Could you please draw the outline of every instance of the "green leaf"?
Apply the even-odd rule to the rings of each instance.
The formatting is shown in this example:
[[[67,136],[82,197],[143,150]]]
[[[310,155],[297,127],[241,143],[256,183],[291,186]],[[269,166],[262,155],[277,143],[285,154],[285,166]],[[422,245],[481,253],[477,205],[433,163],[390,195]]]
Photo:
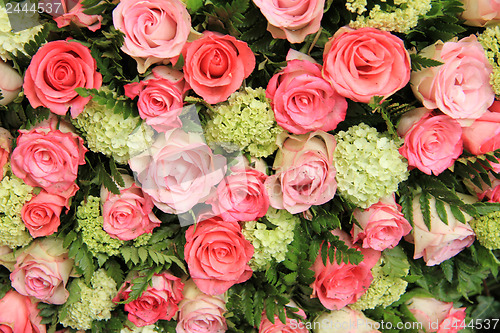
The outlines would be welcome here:
[[[411,70],[414,71],[418,71],[425,68],[433,67],[442,65],[443,63],[439,61],[433,59],[427,58],[417,54],[410,54],[411,62]]]
[[[436,199],[435,203],[435,207],[438,215],[442,222],[448,225],[448,218],[444,203],[441,200],[437,199]]]
[[[203,6],[204,2],[203,0],[186,0],[185,3],[187,8],[190,12],[194,12],[196,11]]]
[[[453,279],[454,271],[454,265],[452,260],[447,260],[443,262],[440,265],[441,270],[442,270],[447,281],[451,283]]]
[[[458,207],[450,205],[450,208],[452,213],[457,220],[464,224],[466,223],[466,220],[464,215],[462,211]]]
[[[430,195],[426,192],[422,192],[421,197],[420,195],[419,202],[420,204],[424,222],[429,231],[431,230],[431,224],[430,203]]]
[[[129,303],[134,300],[135,300],[140,297],[150,284],[151,284],[152,278],[155,272],[152,268],[147,270],[143,271],[142,270],[136,278],[131,281],[131,291],[128,298],[124,303]]]

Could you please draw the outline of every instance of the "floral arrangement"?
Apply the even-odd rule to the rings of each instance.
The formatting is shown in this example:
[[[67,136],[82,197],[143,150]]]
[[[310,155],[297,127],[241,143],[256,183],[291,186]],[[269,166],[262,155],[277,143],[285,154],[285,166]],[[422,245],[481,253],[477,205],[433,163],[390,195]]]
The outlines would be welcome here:
[[[172,332],[183,333],[260,332],[475,332],[499,329],[500,289],[497,279],[500,262],[500,113],[500,2],[496,0],[228,0],[2,0],[0,10],[0,332]]]

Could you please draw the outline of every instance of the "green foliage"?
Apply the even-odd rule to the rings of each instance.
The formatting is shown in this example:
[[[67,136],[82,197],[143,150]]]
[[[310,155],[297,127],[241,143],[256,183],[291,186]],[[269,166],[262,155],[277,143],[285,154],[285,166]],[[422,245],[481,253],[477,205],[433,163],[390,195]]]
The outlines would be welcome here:
[[[89,15],[102,14],[109,10],[111,10],[116,6],[112,4],[110,0],[83,0],[82,3],[83,8],[85,8],[84,13],[85,14]]]
[[[406,103],[402,104],[398,103],[391,103],[391,99],[385,99],[381,96],[374,96],[368,105],[372,110],[373,113],[380,113],[386,124],[388,133],[396,140],[400,139],[399,138],[396,129],[395,121],[397,117],[415,108],[413,106]]]
[[[425,68],[433,67],[442,65],[443,63],[439,61],[433,59],[427,58],[417,54],[410,54],[411,62],[411,70],[414,71],[418,71]]]
[[[88,285],[96,269],[92,254],[88,249],[87,245],[83,242],[82,238],[76,232],[72,231],[67,234],[62,245],[68,248],[68,256],[74,259],[76,268],[78,273],[84,275],[85,281]]]
[[[131,100],[126,97],[122,96],[116,96],[115,92],[102,90],[82,88],[75,88],[75,90],[79,95],[83,97],[87,97],[92,96],[92,101],[104,106],[108,109],[113,110],[114,114],[122,113],[125,119],[131,116],[138,116],[137,106]]]

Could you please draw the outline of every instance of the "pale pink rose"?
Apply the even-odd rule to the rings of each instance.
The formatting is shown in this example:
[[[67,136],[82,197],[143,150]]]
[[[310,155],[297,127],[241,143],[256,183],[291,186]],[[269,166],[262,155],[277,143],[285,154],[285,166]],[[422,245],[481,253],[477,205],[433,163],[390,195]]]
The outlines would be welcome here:
[[[129,164],[144,192],[151,196],[154,203],[158,208],[167,213],[179,214],[188,211],[197,204],[205,201],[214,190],[216,185],[223,179],[226,171],[226,159],[221,155],[214,155],[211,150],[198,133],[186,133],[180,129],[175,129],[163,133],[159,133],[153,145],[146,151],[130,159]]]
[[[477,27],[490,26],[500,23],[500,0],[461,0],[463,3],[464,11],[460,14],[461,18],[465,20],[464,24]]]
[[[75,182],[78,171],[78,166],[85,164],[85,160],[84,156],[87,150],[83,145],[83,139],[74,133],[74,128],[68,123],[62,120],[58,120],[56,116],[52,116],[48,120],[41,122],[38,126],[28,130],[19,130],[20,135],[17,139],[17,146],[13,151],[11,157],[11,164],[12,172],[27,184],[34,187],[41,187],[49,193],[53,194],[57,194],[67,199],[74,195],[78,188]]]
[[[452,302],[442,302],[436,299],[429,297],[414,297],[406,302],[406,306],[418,322],[422,324],[423,329],[427,332],[450,333],[455,333],[465,328],[464,321],[466,316],[465,307],[459,308],[454,308]]]
[[[68,258],[68,252],[62,247],[62,240],[54,238],[41,238],[34,241],[27,247],[16,253],[16,263],[14,269],[10,274],[10,278],[13,288],[22,295],[34,297],[45,303],[54,304],[64,304],[69,296],[69,292],[65,288],[71,272],[73,268],[74,260]]]
[[[5,129],[0,127],[0,180],[2,180],[8,163],[12,147],[13,139],[14,139],[10,132],[9,131]]]
[[[183,292],[184,299],[179,304],[179,315],[177,320],[176,333],[221,333],[226,332],[227,328],[226,321],[224,314],[226,311],[225,301],[223,295],[212,296],[202,293],[191,278],[185,284]]]
[[[337,184],[335,179],[336,171],[333,165],[333,154],[336,144],[334,136],[323,131],[316,131],[308,134],[296,135],[281,133],[277,139],[278,150],[273,167],[277,172],[273,175],[268,177],[265,184],[270,200],[271,206],[278,209],[285,209],[293,214],[306,211],[313,205],[321,205],[332,199],[336,192]]]
[[[64,206],[67,204],[67,199],[56,194],[51,194],[43,190],[29,201],[25,203],[21,210],[21,216],[23,221],[31,236],[35,238],[50,235],[56,232],[60,224],[60,215]]]
[[[215,216],[209,219],[204,220],[194,225],[190,226],[185,235],[186,239],[186,244],[184,248],[184,254],[188,267],[190,275],[198,287],[203,293],[211,295],[219,295],[225,292],[233,285],[247,281],[251,277],[253,272],[248,263],[254,254],[254,249],[251,243],[245,239],[241,231],[241,226],[236,222],[223,221],[220,217]]]
[[[464,147],[467,151],[475,155],[479,155],[494,151],[495,150],[500,149],[500,101],[495,101],[489,109],[479,118],[474,121],[471,126],[463,128],[463,136],[462,136]]]
[[[473,192],[476,193],[478,199],[482,201],[485,197],[489,202],[500,202],[500,180],[496,177],[490,172],[488,172],[488,177],[492,185],[487,185],[480,177],[481,188],[480,188],[469,180],[464,181],[465,185]]]
[[[323,71],[326,80],[330,82],[340,95],[358,102],[368,103],[374,96],[388,97],[405,86],[410,78],[410,57],[402,40],[388,32],[370,28],[363,28],[355,30],[348,28],[340,28],[325,46],[323,57],[324,62]]]
[[[362,262],[357,265],[342,262],[338,265],[335,258],[331,264],[329,258],[327,258],[326,267],[323,263],[320,251],[311,269],[315,272],[315,280],[311,286],[313,290],[311,298],[317,297],[323,306],[330,310],[338,310],[349,304],[355,303],[366,291],[370,285],[373,279],[371,270],[380,257],[381,252],[370,249],[359,249],[364,257]],[[349,247],[354,247],[348,235],[339,229],[337,229],[331,232],[345,242]]]
[[[252,72],[255,66],[255,57],[253,53],[246,43],[235,38],[229,35],[223,35],[209,31],[204,31],[202,37],[188,44],[185,54],[185,60],[183,69],[186,80],[195,93],[202,97],[208,103],[213,104],[225,101],[233,93],[242,85],[244,79],[248,77]]]
[[[325,131],[333,130],[337,127],[338,123],[345,119],[347,107],[347,102],[344,97],[340,96],[322,76],[320,65],[304,60],[291,60],[283,70],[273,76],[269,82],[266,91],[266,97],[270,99],[277,123],[285,129],[295,134],[304,134],[310,131],[320,130]]]
[[[137,299],[125,304],[125,311],[129,313],[127,317],[136,327],[141,327],[153,324],[159,320],[171,320],[178,311],[178,304],[183,298],[182,292],[184,285],[179,278],[167,272],[153,275],[151,283],[141,295]],[[123,284],[117,294],[112,301],[116,303],[122,301],[126,301],[132,291],[131,286],[131,281],[127,280]]]
[[[494,101],[495,95],[490,83],[490,76],[492,68],[487,59],[483,48],[475,36],[471,35],[458,41],[451,41],[444,43],[440,41],[423,49],[418,55],[443,62],[442,65],[422,69],[418,71],[413,71],[411,75],[411,87],[417,99],[428,109],[439,108],[442,112],[459,121],[462,126],[469,126],[473,120],[482,116]]]
[[[265,311],[262,313],[261,320],[259,327],[259,333],[308,333],[309,331],[302,320],[291,319],[286,316],[286,310],[285,308],[286,323],[282,323],[277,315],[274,316],[274,325],[267,317]],[[299,311],[295,313],[305,319],[306,319],[306,315],[304,311],[299,308]],[[293,307],[298,308],[294,302],[291,302],[289,305]]]
[[[188,38],[191,28],[191,18],[184,3],[179,0],[122,0],[113,11],[113,24],[116,29],[122,31],[125,35],[124,43],[122,47],[122,51],[134,58],[137,62],[138,69],[139,73],[143,73],[153,64],[168,61],[168,59],[179,56]]]
[[[430,205],[431,228],[429,230],[425,224],[421,209],[420,198],[420,194],[413,199],[413,221],[414,225],[411,233],[405,236],[405,240],[415,245],[414,254],[414,259],[423,258],[428,266],[438,265],[442,262],[455,256],[465,248],[470,246],[474,241],[475,235],[468,223],[462,223],[455,218],[448,203],[444,203],[446,213],[447,213],[448,222],[446,225],[440,218],[436,209],[436,199],[431,196]],[[471,203],[477,200],[471,196],[461,195],[463,201]],[[469,221],[473,218],[464,212],[465,220]]]
[[[82,0],[77,0],[79,1],[68,9],[67,4],[63,14],[58,16],[54,19],[57,24],[58,28],[61,28],[69,25],[72,23],[79,27],[85,27],[94,32],[101,28],[102,16],[100,15],[88,15],[84,13],[85,8],[83,8],[82,4]],[[66,0],[62,0],[63,3],[66,3]],[[72,0],[69,2],[73,2]]]
[[[60,115],[65,115],[69,107],[73,118],[79,115],[91,98],[79,96],[75,88],[99,89],[102,84],[102,75],[96,71],[97,67],[96,62],[92,57],[89,49],[77,41],[67,40],[68,41],[58,40],[47,43],[38,49],[37,53],[33,56],[24,77],[23,91],[34,109],[40,106],[48,108],[54,113]]]
[[[353,211],[353,215],[356,220],[361,226],[361,228],[354,224],[351,233],[354,243],[362,239],[362,247],[382,251],[388,248],[393,248],[398,244],[402,237],[406,235],[411,231],[412,227],[401,212],[401,206],[396,203],[394,194],[393,195],[382,198],[376,203],[364,210],[357,208]]]
[[[11,333],[46,333],[46,326],[41,323],[42,318],[39,313],[37,306],[38,303],[33,300],[29,297],[20,294],[13,290],[9,290],[0,301],[0,332]]]
[[[416,168],[429,175],[433,174],[438,175],[453,165],[455,161],[461,154],[463,150],[462,133],[462,129],[458,121],[446,115],[431,111],[424,108],[418,108],[404,114],[398,128],[398,134],[404,138],[404,144],[399,149],[400,154],[407,159],[410,169]]]
[[[21,75],[7,63],[1,60],[0,61],[0,92],[2,97],[0,100],[0,105],[6,105],[13,101],[18,95],[21,90],[23,83],[23,79]]]
[[[158,66],[153,69],[152,74],[148,76],[142,81],[128,84],[124,86],[126,96],[133,99],[137,96],[139,96],[137,105],[140,117],[145,120],[147,124],[153,127],[156,131],[161,132],[174,128],[182,127],[182,123],[179,117],[182,111],[185,92],[189,89],[184,79],[182,72],[163,66]]]
[[[152,233],[153,229],[161,224],[161,221],[154,215],[153,210],[154,205],[150,197],[144,194],[141,188],[135,184],[132,177],[128,175],[121,175],[125,183],[125,187],[120,187],[120,194],[118,195],[111,193],[104,187],[101,188],[102,213],[103,219],[103,228],[111,237],[126,241],[134,239],[145,233]]]
[[[380,331],[375,329],[375,328],[380,326],[380,324],[367,317],[360,311],[351,309],[347,306],[337,310],[323,313],[314,321],[313,325],[317,323],[319,328],[320,329],[314,330],[314,333],[380,333]]]
[[[315,33],[320,29],[321,22],[325,1],[323,0],[308,0],[298,1],[294,0],[276,1],[252,0],[258,8],[259,7],[262,13],[266,18],[268,22],[267,30],[272,34],[273,38],[282,39],[286,39],[291,43],[302,43],[307,35]]]

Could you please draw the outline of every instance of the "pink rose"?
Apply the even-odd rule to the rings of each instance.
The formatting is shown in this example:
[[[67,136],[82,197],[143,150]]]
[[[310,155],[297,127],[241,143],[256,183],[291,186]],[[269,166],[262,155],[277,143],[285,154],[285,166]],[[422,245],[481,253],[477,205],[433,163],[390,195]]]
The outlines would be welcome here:
[[[474,241],[475,235],[468,223],[465,224],[458,221],[454,216],[449,205],[444,203],[448,221],[446,225],[440,218],[436,209],[436,199],[431,196],[430,205],[431,228],[429,230],[425,224],[421,209],[420,201],[420,194],[413,199],[413,218],[414,226],[412,232],[404,238],[415,245],[414,256],[414,260],[423,257],[428,267],[437,265],[461,252],[465,247],[469,247]],[[463,199],[471,203],[478,200],[470,196],[461,195]],[[464,212],[467,222],[473,218]]]
[[[433,174],[438,175],[453,165],[455,161],[461,154],[463,150],[462,135],[462,129],[459,123],[455,120],[446,115],[436,113],[424,108],[417,108],[403,115],[398,128],[398,134],[404,138],[404,144],[399,150],[400,154],[407,159],[410,168],[417,168],[421,171],[429,175]]]
[[[321,20],[323,16],[323,12],[325,0],[309,0],[297,1],[293,0],[277,1],[253,0],[256,6],[259,7],[262,13],[266,18],[268,22],[267,30],[272,34],[273,38],[282,39],[286,39],[291,43],[302,43],[307,35],[315,33],[320,29]]]
[[[83,139],[74,133],[74,128],[69,124],[52,116],[46,121],[41,122],[38,126],[28,130],[19,130],[20,135],[17,139],[17,145],[12,153],[11,160],[11,165],[13,173],[27,184],[34,187],[41,187],[49,193],[53,194],[57,194],[67,199],[74,195],[78,188],[75,182],[78,171],[78,166],[85,164],[84,154],[88,151],[83,145]]]
[[[134,58],[137,61],[139,73],[144,73],[152,64],[163,62],[169,58],[179,56],[186,42],[191,29],[191,18],[184,3],[179,0],[121,0],[117,7],[113,11],[113,24],[116,29],[122,31],[125,35],[124,43],[122,47],[122,51]]]
[[[293,214],[306,211],[313,205],[321,205],[332,199],[336,192],[337,184],[335,179],[336,171],[333,165],[333,154],[336,144],[334,136],[325,132],[317,131],[308,134],[296,135],[285,133],[280,134],[277,139],[278,150],[273,167],[277,172],[273,175],[268,177],[265,184],[270,200],[271,206],[278,209],[285,209]]]
[[[430,297],[414,297],[406,302],[406,306],[418,322],[422,324],[423,329],[427,332],[450,333],[455,333],[465,328],[464,321],[466,316],[465,307],[461,308],[453,308],[453,302],[442,302]]]
[[[22,219],[31,236],[35,238],[50,235],[56,232],[60,224],[60,215],[63,208],[66,205],[67,199],[56,194],[50,194],[43,190],[39,194],[34,197],[22,207],[21,214]]]
[[[464,10],[461,14],[461,18],[465,20],[464,24],[472,26],[482,27],[485,26],[492,26],[500,23],[500,0],[462,0],[463,4]]]
[[[151,283],[141,295],[140,297],[134,300],[129,303],[125,304],[125,311],[129,313],[127,317],[136,327],[141,327],[153,324],[159,320],[171,320],[178,311],[178,304],[183,298],[182,292],[184,285],[179,278],[167,272],[159,274],[154,273]],[[127,300],[132,290],[130,280],[126,280],[113,300],[115,303],[123,300]]]
[[[184,299],[179,304],[179,313],[176,330],[177,333],[192,333],[196,332],[205,333],[221,333],[227,330],[226,320],[224,316],[226,309],[224,298],[222,295],[216,296],[207,295],[201,292],[196,286],[194,282],[190,279],[185,284],[183,292]]]
[[[69,0],[72,6],[70,8],[66,7],[63,14],[58,16],[54,19],[57,24],[58,28],[61,28],[69,25],[72,23],[79,27],[85,27],[94,32],[101,28],[102,16],[100,15],[88,15],[84,13],[85,8],[83,8],[82,3],[83,0],[79,0],[75,5],[73,0]],[[68,0],[62,0],[63,4]]]
[[[5,172],[5,168],[8,163],[12,145],[13,141],[13,137],[9,131],[5,129],[0,127],[0,180],[2,180]]]
[[[140,117],[145,120],[147,124],[153,127],[156,131],[161,132],[174,128],[183,126],[179,118],[182,111],[185,92],[189,89],[181,72],[165,66],[158,66],[153,69],[152,74],[148,76],[142,81],[125,85],[125,95],[133,100],[136,96],[140,96],[137,104]]]
[[[0,74],[1,72],[0,81],[0,92],[2,97],[0,100],[0,105],[6,105],[13,101],[18,95],[21,90],[23,83],[23,79],[21,75],[14,69],[4,61],[0,60]]]
[[[190,275],[198,287],[203,293],[211,295],[218,295],[224,293],[234,284],[245,282],[251,277],[253,272],[248,263],[253,256],[254,250],[252,245],[242,234],[240,225],[236,222],[223,221],[220,217],[213,217],[199,222],[195,225],[190,226],[186,233],[186,244],[184,250],[184,254],[188,267]]]
[[[479,118],[474,121],[471,126],[463,128],[463,136],[462,136],[464,147],[466,150],[475,155],[479,155],[494,151],[495,150],[500,149],[500,101],[495,101],[489,109]]]
[[[471,124],[473,120],[479,118],[493,103],[495,96],[494,92],[489,82],[492,68],[487,59],[484,50],[475,36],[471,35],[456,42],[448,42],[444,43],[440,41],[423,49],[419,54],[422,56],[443,62],[443,65],[425,68],[411,73],[411,87],[417,99],[421,101],[427,109],[439,108],[442,112],[459,121],[463,127]]]
[[[313,290],[311,298],[317,297],[323,306],[331,310],[338,310],[349,304],[356,302],[360,296],[364,294],[370,285],[373,278],[371,270],[380,257],[380,252],[370,249],[362,249],[360,250],[364,257],[362,262],[357,265],[341,262],[339,266],[335,259],[331,264],[329,257],[325,267],[321,257],[321,253],[319,253],[311,269],[315,272],[315,280],[311,286]],[[353,247],[348,235],[342,231],[336,228],[332,233],[337,236],[346,243],[349,247]]]
[[[381,200],[364,210],[357,208],[354,210],[353,215],[356,220],[361,226],[361,228],[354,224],[351,233],[354,242],[362,240],[362,248],[370,248],[378,251],[382,251],[388,248],[393,248],[398,244],[402,237],[406,235],[411,231],[412,227],[401,212],[401,206],[396,203],[394,195],[379,199]]]
[[[27,248],[24,248],[16,254],[16,263],[14,269],[9,276],[13,287],[22,295],[35,297],[43,302],[51,304],[64,304],[69,296],[69,292],[65,288],[74,264],[73,259],[69,259],[67,251],[62,247],[62,240],[54,238],[43,238],[34,240]]]
[[[39,315],[39,311],[37,307],[37,303],[33,301],[30,297],[24,296],[10,289],[0,301],[0,332],[23,333],[45,333],[46,329],[45,325],[41,323],[42,317]]]
[[[291,319],[286,316],[286,323],[282,323],[277,315],[274,316],[274,324],[268,319],[266,313],[262,312],[261,321],[259,327],[259,333],[308,333],[309,331],[301,320]],[[299,310],[296,314],[306,319],[306,315],[304,311],[299,308]],[[291,306],[297,307],[295,303],[292,302]]]
[[[340,95],[358,102],[368,103],[372,97],[377,96],[388,97],[405,86],[410,78],[410,57],[405,48],[402,40],[388,32],[370,28],[363,28],[355,30],[348,28],[340,28],[325,46],[323,57],[324,62],[323,71],[325,78],[330,82]]]
[[[125,183],[125,187],[120,189],[120,195],[113,194],[103,187],[101,189],[101,193],[103,224],[103,228],[111,237],[126,241],[134,239],[145,233],[151,233],[154,228],[159,226],[161,222],[152,211],[154,205],[150,197],[144,194],[141,188],[135,184],[132,177],[127,175],[121,175]]]
[[[246,43],[228,35],[222,35],[209,31],[205,31],[200,39],[198,39],[188,45],[185,56],[184,71],[185,78],[192,89],[208,103],[213,104],[225,101],[233,93],[240,87],[244,79],[248,77],[252,72],[255,66],[255,57],[253,53]]]
[[[314,321],[314,325],[318,323],[319,329],[314,331],[314,333],[381,333],[380,331],[375,329],[375,327],[380,327],[380,324],[367,317],[360,311],[351,309],[347,306],[337,310],[323,313]]]
[[[89,49],[77,41],[67,40],[69,41],[58,40],[49,42],[38,49],[37,53],[33,56],[29,66],[25,73],[23,89],[32,107],[36,108],[40,106],[49,108],[53,113],[64,116],[70,107],[73,119],[80,114],[91,97],[80,97],[74,88],[80,88],[97,89],[101,87],[102,81],[102,75],[96,71],[97,67],[96,62],[92,57]]]
[[[496,177],[490,172],[488,172],[488,177],[492,185],[487,185],[480,177],[481,189],[469,180],[464,181],[465,185],[472,191],[470,192],[476,193],[478,199],[482,201],[485,197],[489,202],[500,202],[500,180]]]
[[[325,131],[333,130],[337,127],[338,123],[345,119],[347,107],[347,101],[335,91],[327,81],[322,76],[320,65],[304,60],[291,60],[283,70],[273,76],[269,82],[266,92],[266,97],[271,99],[271,105],[273,109],[277,123],[285,129],[295,134],[304,134],[310,131],[320,130]]]
[[[214,188],[224,177],[226,170],[226,159],[221,155],[214,155],[211,150],[200,135],[195,133],[186,133],[180,129],[174,129],[164,133],[160,133],[151,147],[146,151],[130,159],[129,164],[141,186],[143,191],[152,197],[154,204],[164,212],[176,214],[186,212],[200,202],[204,202],[215,188]]]

